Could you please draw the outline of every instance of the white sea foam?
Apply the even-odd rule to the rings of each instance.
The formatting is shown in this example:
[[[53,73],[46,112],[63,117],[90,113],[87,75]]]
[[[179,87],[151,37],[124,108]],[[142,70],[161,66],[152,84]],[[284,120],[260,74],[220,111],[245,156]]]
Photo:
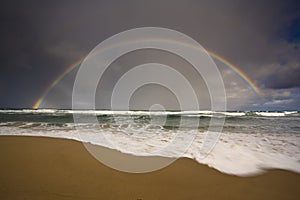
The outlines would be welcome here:
[[[203,159],[200,154],[205,134],[199,131],[195,139],[187,151],[183,156],[194,159],[201,163],[217,169],[225,173],[244,176],[258,173],[268,168],[277,168],[291,170],[300,173],[300,135],[296,134],[254,134],[232,133],[223,133],[220,138],[214,149]],[[176,155],[176,148],[170,149],[160,154],[154,154],[163,147],[167,146],[177,134],[188,134],[184,131],[180,130],[175,131],[173,130],[166,131],[159,127],[132,127],[128,126],[124,128],[120,125],[119,127],[99,128],[99,126],[84,125],[86,130],[84,137],[77,132],[71,123],[61,127],[51,127],[42,125],[35,127],[31,127],[33,123],[25,123],[19,127],[13,126],[2,126],[0,130],[0,135],[14,135],[41,136],[71,139],[90,143],[103,146],[114,149],[117,149],[125,153],[147,156],[148,155],[159,155],[173,157]],[[99,133],[105,135],[110,144],[98,139]]]
[[[2,114],[8,113],[8,117],[12,113],[27,113],[38,114],[45,113],[45,116],[55,114],[57,121],[52,122],[15,121],[0,121],[0,135],[15,135],[40,136],[71,139],[120,150],[125,153],[147,156],[150,155],[158,155],[172,157],[178,154],[177,150],[181,148],[168,148],[161,152],[159,150],[169,145],[177,135],[182,136],[189,134],[191,130],[170,129],[166,129],[160,124],[151,124],[141,121],[134,123],[127,121],[127,116],[142,116],[149,115],[154,116],[179,115],[185,117],[199,117],[204,116],[208,117],[217,116],[228,116],[227,127],[212,151],[204,158],[200,154],[205,136],[205,128],[199,129],[193,142],[187,150],[182,156],[191,158],[201,163],[217,169],[225,173],[244,176],[259,173],[268,168],[277,168],[289,170],[300,173],[300,134],[298,111],[272,112],[226,112],[204,111],[186,111],[178,112],[170,111],[166,112],[158,111],[95,111],[91,110],[81,111],[47,109],[35,110],[26,109],[24,110],[0,110]],[[76,125],[84,129],[84,134],[79,134],[72,122],[64,122],[60,123],[60,116],[66,113],[69,117],[73,113],[84,114],[109,115],[118,115],[117,119],[121,123],[102,122],[99,124],[83,124]],[[109,143],[102,140],[98,134],[105,136]],[[277,127],[279,122],[282,126]],[[54,119],[50,117],[45,119]],[[28,119],[31,120],[32,116]]]
[[[284,111],[285,116],[286,115],[297,114],[299,112],[297,111]]]
[[[34,113],[43,114],[75,114],[73,113],[80,114],[84,114],[107,115],[137,115],[135,116],[142,115],[185,115],[212,116],[218,115],[231,116],[237,116],[254,115],[268,117],[283,116],[296,114],[299,112],[297,111],[288,111],[276,112],[272,111],[264,112],[249,112],[251,111],[243,112],[233,112],[215,111],[195,110],[197,111],[190,110],[192,111],[123,111],[101,110],[75,110],[53,109],[0,109],[0,113],[15,113],[19,114],[25,113],[23,114],[29,113],[36,114]]]
[[[219,113],[224,115],[227,116],[244,116],[247,114],[243,112],[219,112]]]
[[[285,116],[285,113],[283,112],[255,112],[257,115],[261,116],[272,117],[276,117]]]

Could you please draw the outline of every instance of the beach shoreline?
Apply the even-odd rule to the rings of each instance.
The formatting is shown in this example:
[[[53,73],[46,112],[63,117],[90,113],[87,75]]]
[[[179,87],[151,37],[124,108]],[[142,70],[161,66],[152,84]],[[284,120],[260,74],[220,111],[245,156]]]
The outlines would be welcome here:
[[[259,175],[248,177],[241,177],[225,174],[201,164],[189,158],[181,158],[176,161],[167,167],[157,171],[148,173],[135,174],[122,172],[112,169],[102,164],[91,155],[89,153],[81,142],[65,139],[43,137],[21,136],[0,136],[0,155],[1,159],[0,170],[0,199],[121,199],[233,199],[298,199],[300,196],[300,174],[283,170],[271,170]],[[115,150],[105,149],[108,151],[116,152]]]

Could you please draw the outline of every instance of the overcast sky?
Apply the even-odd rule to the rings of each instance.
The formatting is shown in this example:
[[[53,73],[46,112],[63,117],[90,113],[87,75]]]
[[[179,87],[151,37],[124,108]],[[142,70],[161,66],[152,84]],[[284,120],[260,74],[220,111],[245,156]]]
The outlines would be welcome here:
[[[0,107],[5,108],[31,107],[56,77],[62,73],[67,67],[89,53],[95,46],[112,35],[129,29],[141,27],[163,27],[179,31],[191,37],[197,41],[205,48],[217,53],[231,62],[247,74],[262,92],[263,96],[256,95],[244,81],[220,61],[215,61],[221,72],[225,84],[229,110],[299,110],[300,100],[300,5],[299,1],[282,0],[248,1],[227,0],[213,1],[184,1],[180,0],[150,1],[81,1],[77,0],[43,1],[16,1],[3,1],[0,10],[1,39],[0,68]],[[107,73],[102,85],[97,92],[98,108],[107,108],[112,87],[124,71],[116,69],[138,63],[148,62],[152,59],[176,66],[181,73],[193,76],[189,66],[175,56],[155,51],[145,51],[132,53],[117,60]],[[133,108],[141,109],[156,103],[163,104],[168,109],[172,109],[173,104],[177,104],[173,94],[165,88],[154,86],[150,87],[146,86],[137,91],[133,98]],[[72,89],[77,69],[63,78],[58,85],[51,90],[45,99],[42,107],[71,108]],[[209,104],[209,98],[202,94],[207,90],[204,85],[192,78],[191,82],[197,85],[195,91],[203,103],[200,109],[205,109]]]

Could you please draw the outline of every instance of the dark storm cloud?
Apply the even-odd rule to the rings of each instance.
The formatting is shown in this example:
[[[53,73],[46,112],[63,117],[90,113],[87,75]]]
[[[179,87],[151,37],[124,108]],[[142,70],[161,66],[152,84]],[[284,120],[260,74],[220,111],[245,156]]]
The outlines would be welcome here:
[[[1,55],[0,64],[0,69],[1,97],[2,97],[0,101],[1,107],[27,107],[31,105],[33,101],[33,98],[37,98],[37,96],[53,78],[59,69],[57,66],[61,65],[62,61],[46,53],[44,49],[49,44],[47,44],[45,35],[41,34],[41,21],[47,14],[46,9],[47,11],[49,5],[31,1],[7,1],[6,3],[2,2],[0,14],[1,33],[0,37],[1,45],[0,51]]]
[[[300,17],[299,17],[297,18],[296,18],[290,21],[290,23],[288,23],[287,27],[286,36],[285,36],[289,42],[300,42]]]
[[[237,1],[233,0],[225,1],[69,1],[65,0],[59,1],[3,1],[0,10],[0,23],[1,27],[0,38],[1,45],[0,52],[0,88],[1,96],[0,107],[30,107],[43,92],[52,80],[68,66],[85,55],[100,42],[115,34],[128,29],[147,26],[154,26],[174,29],[182,32],[192,37],[205,47],[212,50],[225,57],[238,66],[262,87],[273,89],[282,88],[291,88],[299,86],[299,66],[299,47],[299,3],[295,1]],[[64,101],[58,97],[59,101]]]
[[[300,87],[300,66],[298,66],[298,67],[294,69],[290,67],[291,68],[287,68],[281,67],[284,69],[276,71],[276,73],[272,73],[271,75],[267,76],[263,82],[265,83],[265,87],[275,89],[284,89]]]

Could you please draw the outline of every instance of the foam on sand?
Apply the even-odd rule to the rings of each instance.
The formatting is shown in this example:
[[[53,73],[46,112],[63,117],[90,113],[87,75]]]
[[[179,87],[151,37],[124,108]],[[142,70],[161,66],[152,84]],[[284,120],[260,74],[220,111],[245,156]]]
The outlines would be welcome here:
[[[141,156],[157,155],[167,157],[173,157],[178,154],[175,148],[158,153],[160,149],[170,144],[176,135],[183,135],[190,134],[188,128],[180,129],[176,127],[179,117],[209,117],[204,119],[200,118],[200,124],[195,139],[188,149],[182,156],[194,159],[198,162],[207,165],[225,173],[245,176],[259,173],[267,169],[284,169],[300,173],[300,128],[299,124],[300,120],[298,112],[257,112],[253,113],[245,112],[218,112],[206,111],[162,112],[156,111],[152,112],[144,111],[88,111],[54,110],[48,109],[46,110],[0,110],[0,114],[4,115],[3,119],[10,119],[10,121],[0,121],[0,135],[36,136],[40,136],[71,139],[119,150],[124,153]],[[222,134],[214,149],[204,158],[200,154],[210,117],[219,116],[229,116],[225,123]],[[86,130],[84,136],[80,135],[72,122],[72,113],[77,112],[84,114],[96,112],[99,120],[99,124],[82,124],[78,125]],[[167,121],[168,125],[149,123],[149,116],[152,116],[154,121],[164,119],[170,116]],[[109,144],[99,139],[99,134],[103,134],[111,143]],[[129,121],[128,116],[134,116]],[[118,123],[115,122],[116,118]]]

